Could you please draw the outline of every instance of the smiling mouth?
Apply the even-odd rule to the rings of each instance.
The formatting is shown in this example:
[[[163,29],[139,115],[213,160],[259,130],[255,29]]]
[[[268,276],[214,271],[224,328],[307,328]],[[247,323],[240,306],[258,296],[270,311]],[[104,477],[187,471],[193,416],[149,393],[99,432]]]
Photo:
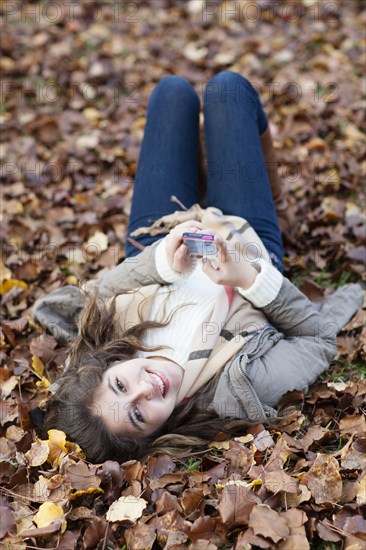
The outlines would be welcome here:
[[[153,378],[159,388],[160,391],[163,398],[165,397],[168,388],[167,385],[163,379],[160,375],[156,373],[151,371],[147,371]]]

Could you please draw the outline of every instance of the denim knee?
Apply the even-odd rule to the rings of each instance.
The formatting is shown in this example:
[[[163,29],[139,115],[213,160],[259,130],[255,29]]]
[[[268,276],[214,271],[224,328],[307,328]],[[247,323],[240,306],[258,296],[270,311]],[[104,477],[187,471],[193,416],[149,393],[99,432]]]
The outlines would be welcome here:
[[[245,101],[258,102],[258,96],[257,92],[248,79],[232,71],[226,70],[214,76],[207,84],[204,95],[204,102],[210,102],[210,100],[224,102],[231,99],[233,101]]]
[[[161,79],[155,88],[151,96],[151,100],[156,100],[173,102],[190,101],[194,103],[199,107],[199,99],[197,94],[191,84],[185,79],[179,76],[173,75],[168,75]]]

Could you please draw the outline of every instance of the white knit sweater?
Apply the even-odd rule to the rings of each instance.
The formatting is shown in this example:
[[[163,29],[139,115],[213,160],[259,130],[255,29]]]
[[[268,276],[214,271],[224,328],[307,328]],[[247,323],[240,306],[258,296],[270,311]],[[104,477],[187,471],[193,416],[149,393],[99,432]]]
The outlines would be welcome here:
[[[185,368],[191,347],[193,335],[198,327],[202,327],[202,338],[205,339],[205,331],[216,301],[221,294],[225,295],[225,288],[211,281],[202,271],[202,260],[194,259],[192,263],[192,269],[186,274],[168,286],[163,286],[159,289],[153,302],[150,319],[161,322],[178,306],[185,305],[177,310],[171,321],[165,328],[148,330],[142,343],[149,346],[164,345],[171,347],[160,351],[138,352],[139,357],[163,356],[171,359]],[[156,264],[159,274],[166,280],[177,279],[177,273],[170,269],[165,253],[165,239],[158,246],[156,256]]]
[[[166,327],[159,329],[150,329],[145,335],[143,343],[150,346],[159,345],[171,346],[160,351],[138,352],[138,357],[164,356],[173,360],[185,368],[191,348],[193,334],[200,325],[203,343],[208,327],[208,322],[214,309],[216,300],[225,299],[226,290],[224,286],[216,284],[202,272],[202,261],[198,259],[193,260],[191,270],[184,274],[179,274],[170,267],[166,252],[166,239],[162,239],[156,250],[155,260],[158,273],[163,279],[172,284],[160,288],[155,296],[151,312],[150,319],[162,322],[171,311],[179,305],[186,304],[183,308],[178,309],[172,320]],[[263,306],[270,302],[279,291],[282,281],[282,275],[267,262],[261,261],[262,270],[251,287],[247,289],[237,288],[236,291],[259,307]]]

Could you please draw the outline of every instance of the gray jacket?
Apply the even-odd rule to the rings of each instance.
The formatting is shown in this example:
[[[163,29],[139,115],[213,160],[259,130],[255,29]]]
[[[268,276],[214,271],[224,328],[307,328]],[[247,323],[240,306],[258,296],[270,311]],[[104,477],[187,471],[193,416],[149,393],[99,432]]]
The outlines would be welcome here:
[[[340,288],[322,302],[313,303],[294,285],[284,276],[282,286],[275,300],[261,309],[268,321],[265,327],[252,334],[235,358],[226,364],[219,378],[213,400],[209,407],[222,417],[240,418],[252,422],[263,422],[271,416],[276,416],[275,406],[285,392],[294,389],[306,392],[319,375],[327,369],[336,352],[336,335],[363,304],[363,290],[359,284],[349,284]],[[83,291],[77,287],[67,286],[54,291],[36,302],[33,311],[34,318],[45,327],[61,342],[71,341],[77,334],[77,319],[84,306],[85,296]],[[128,259],[105,274],[94,285],[98,286],[100,296],[107,298],[134,288],[155,284],[167,284],[158,274],[155,264],[155,251],[158,241],[135,257]]]

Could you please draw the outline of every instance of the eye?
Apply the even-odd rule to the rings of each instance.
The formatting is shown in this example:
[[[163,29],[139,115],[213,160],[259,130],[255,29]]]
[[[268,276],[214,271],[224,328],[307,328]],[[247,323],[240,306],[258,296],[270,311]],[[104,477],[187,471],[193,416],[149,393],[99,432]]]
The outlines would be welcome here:
[[[116,377],[115,380],[115,385],[119,391],[124,392],[126,388],[125,387],[123,383]]]
[[[135,406],[132,411],[132,418],[136,420],[141,423],[145,423],[143,416],[142,416],[140,411],[138,407]]]

